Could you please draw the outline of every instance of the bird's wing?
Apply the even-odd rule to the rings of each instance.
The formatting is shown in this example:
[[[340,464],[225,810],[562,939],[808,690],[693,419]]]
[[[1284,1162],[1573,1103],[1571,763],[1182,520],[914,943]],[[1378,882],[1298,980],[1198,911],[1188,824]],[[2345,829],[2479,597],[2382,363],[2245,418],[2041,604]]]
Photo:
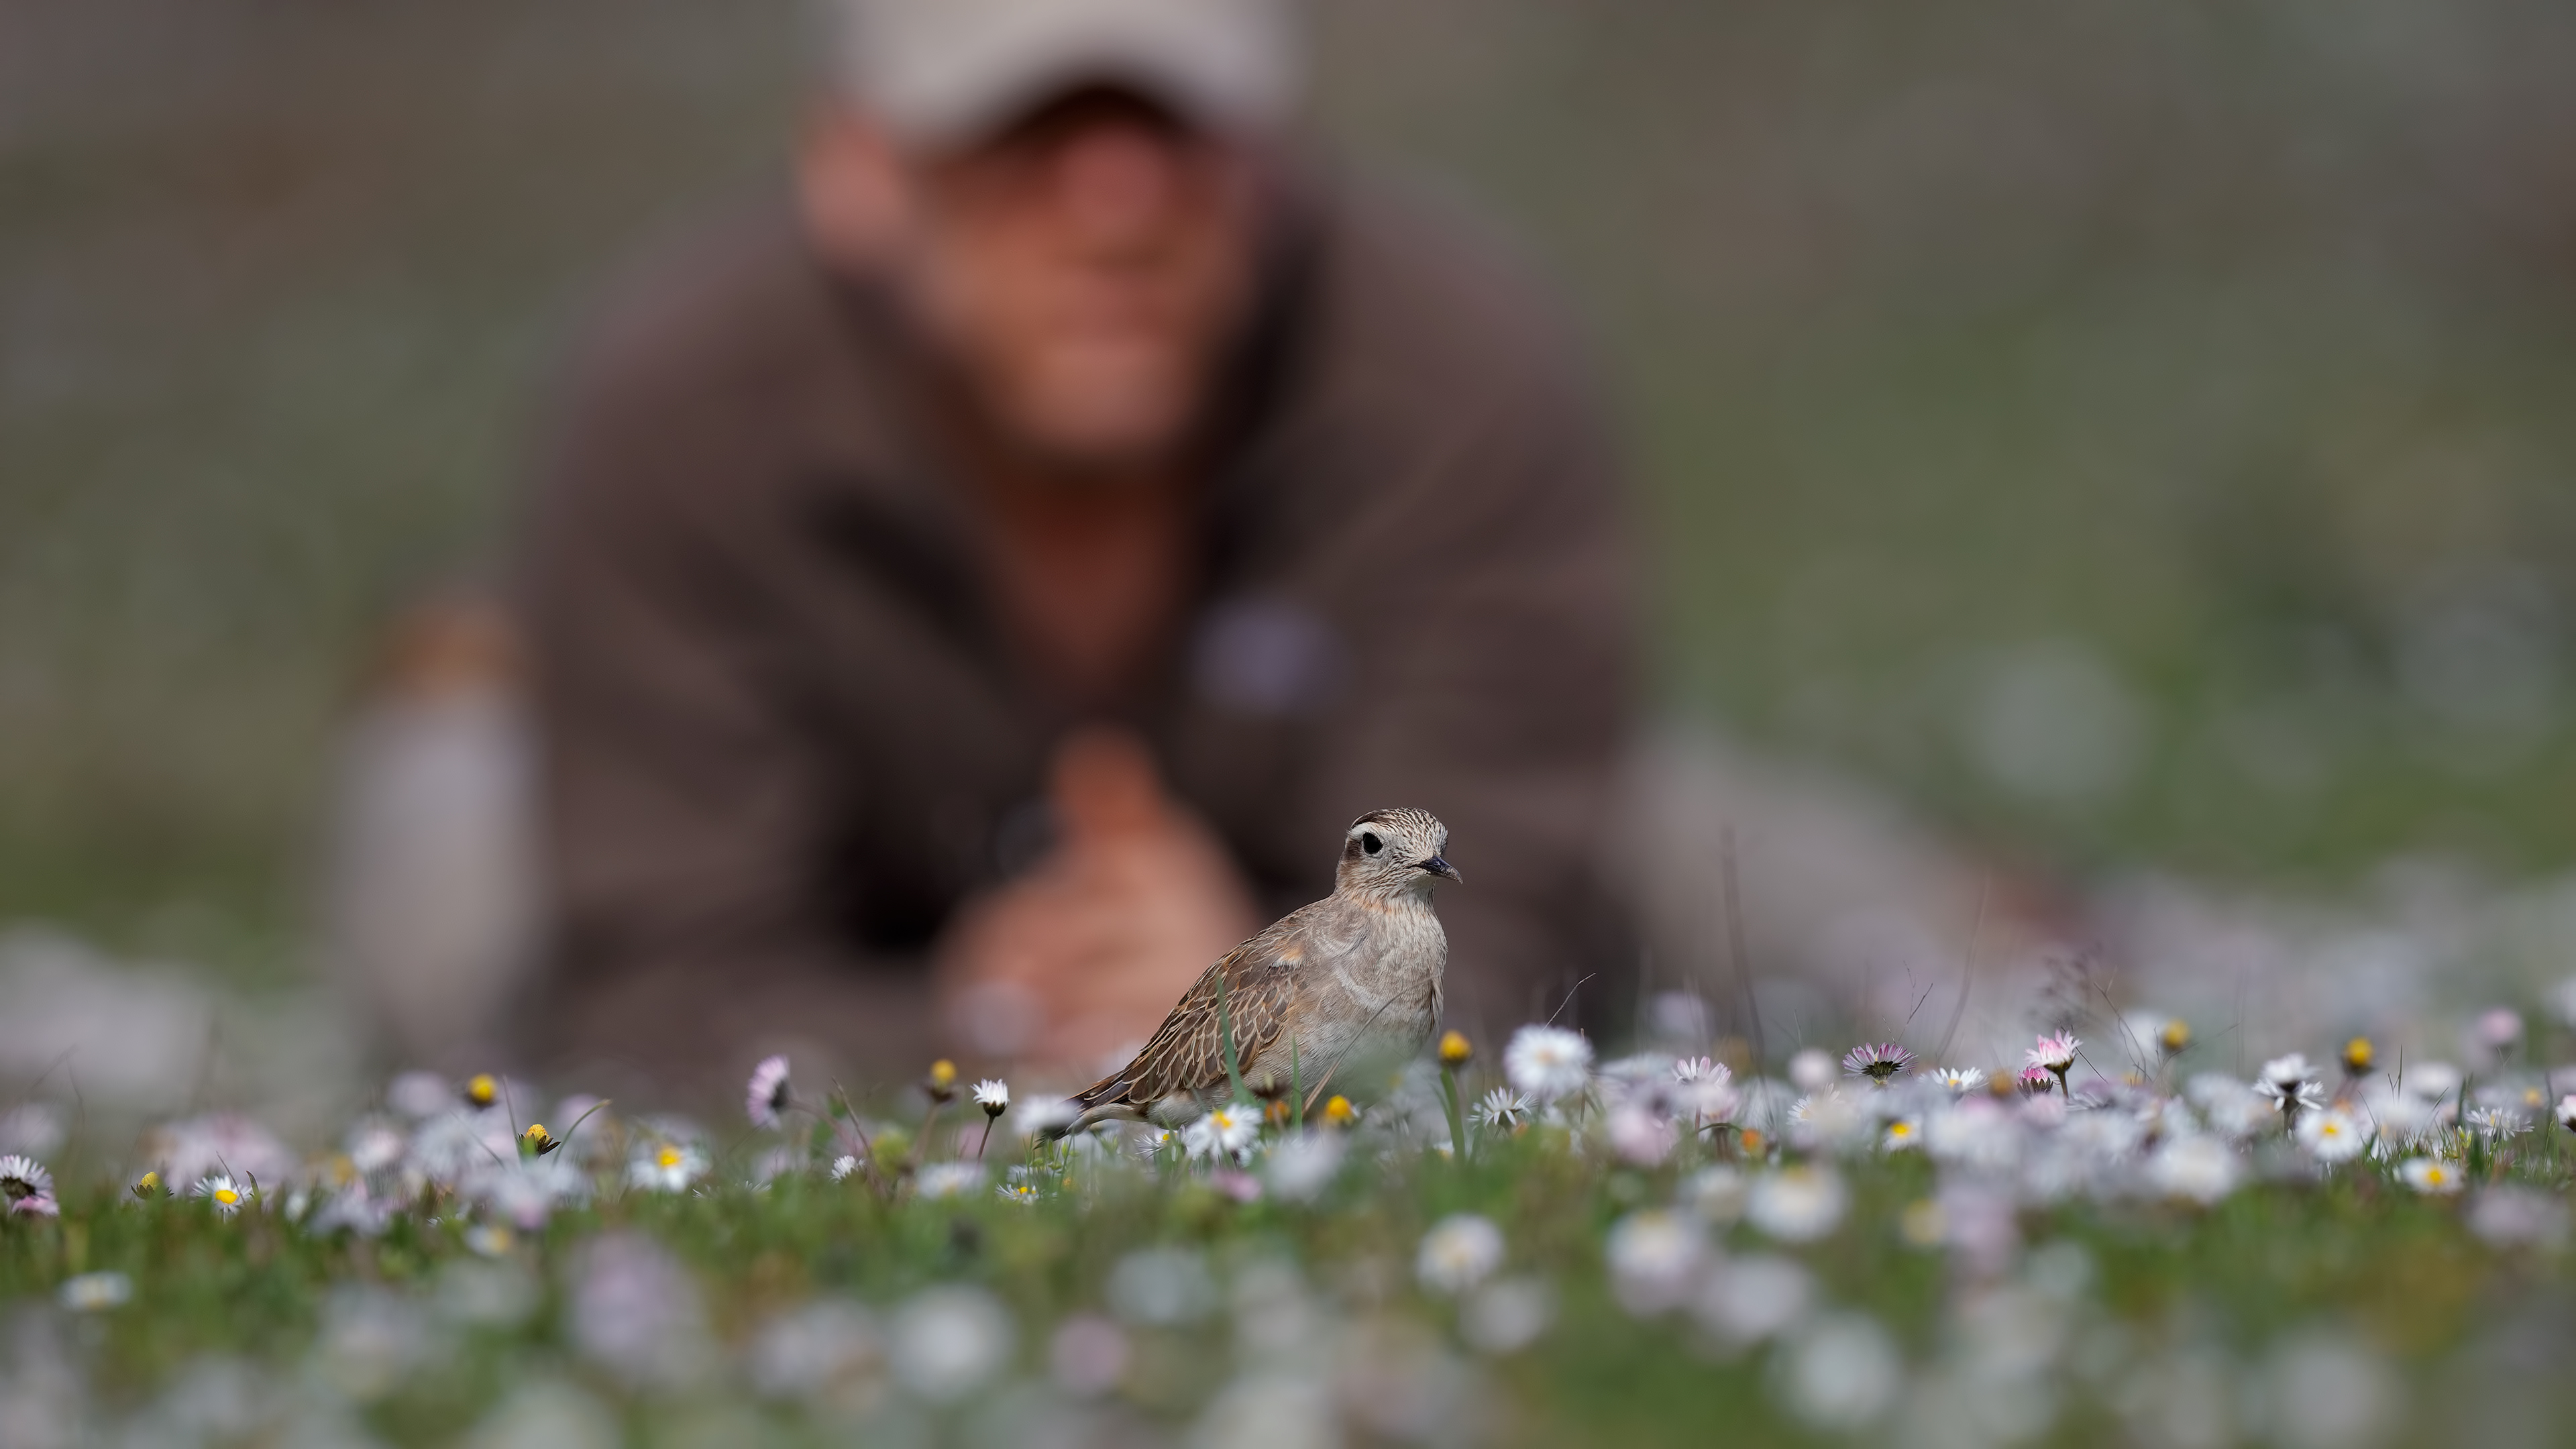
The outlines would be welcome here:
[[[1120,1100],[1145,1108],[1178,1092],[1201,1092],[1227,1084],[1219,1006],[1220,985],[1235,1044],[1238,1069],[1248,1066],[1286,1030],[1297,970],[1315,946],[1347,948],[1347,943],[1314,941],[1312,905],[1281,919],[1210,966],[1179,1002],[1146,1045],[1129,1064],[1075,1098],[1085,1108]]]

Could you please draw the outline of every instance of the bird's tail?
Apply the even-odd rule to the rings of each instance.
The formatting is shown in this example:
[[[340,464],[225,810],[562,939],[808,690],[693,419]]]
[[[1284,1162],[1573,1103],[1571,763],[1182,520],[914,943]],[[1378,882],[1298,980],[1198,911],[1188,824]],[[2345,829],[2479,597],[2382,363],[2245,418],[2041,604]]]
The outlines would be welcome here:
[[[1114,1100],[1088,1106],[1068,1122],[1043,1128],[1037,1135],[1041,1140],[1052,1141],[1076,1135],[1108,1122],[1150,1122],[1145,1113],[1123,1100]]]

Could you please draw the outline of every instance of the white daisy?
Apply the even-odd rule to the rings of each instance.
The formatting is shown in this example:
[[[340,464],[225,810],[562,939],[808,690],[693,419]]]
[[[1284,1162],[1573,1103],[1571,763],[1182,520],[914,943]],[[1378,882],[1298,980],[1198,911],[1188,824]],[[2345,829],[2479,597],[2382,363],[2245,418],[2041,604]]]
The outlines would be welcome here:
[[[1461,1213],[1444,1218],[1426,1234],[1419,1245],[1416,1264],[1417,1277],[1427,1291],[1453,1296],[1473,1288],[1490,1276],[1503,1260],[1506,1245],[1501,1230],[1489,1220],[1478,1215]]]
[[[1042,1133],[1056,1132],[1069,1127],[1079,1117],[1081,1109],[1077,1104],[1061,1097],[1041,1096],[1040,1098],[1023,1100],[1012,1115],[1015,1132],[1022,1138],[1033,1138]]]
[[[131,1299],[133,1292],[132,1280],[122,1272],[102,1271],[81,1274],[65,1280],[58,1289],[58,1301],[69,1311],[83,1313],[98,1313],[121,1306]]]
[[[1974,1067],[1953,1067],[1939,1069],[1933,1076],[1933,1080],[1956,1097],[1963,1098],[1986,1088],[1989,1075],[1982,1069]]]
[[[1006,1083],[998,1079],[985,1079],[977,1083],[973,1090],[974,1101],[991,1117],[997,1117],[1007,1110],[1010,1102],[1010,1092]]]
[[[1809,1047],[1795,1053],[1788,1064],[1787,1071],[1791,1083],[1803,1092],[1811,1094],[1825,1090],[1834,1082],[1836,1073],[1834,1059],[1823,1050]]]
[[[2405,1089],[2429,1101],[2439,1101],[2459,1091],[2465,1079],[2460,1067],[2441,1061],[2407,1062],[2401,1082]]]
[[[2529,1120],[2516,1110],[2505,1106],[2484,1106],[2471,1109],[2467,1115],[2467,1123],[2482,1136],[2492,1140],[2518,1135],[2530,1128]]]
[[[2253,1089],[2270,1103],[2273,1110],[2295,1121],[2299,1114],[2319,1110],[2324,1104],[2321,1086],[2303,1055],[2294,1053],[2265,1062]]]
[[[1491,1130],[1505,1132],[1515,1131],[1530,1119],[1533,1107],[1528,1098],[1507,1087],[1498,1086],[1488,1091],[1476,1106],[1475,1117],[1479,1124]],[[2570,1102],[2576,1102],[2576,1097],[2570,1097]]]
[[[2191,1199],[2206,1205],[2219,1201],[2234,1190],[2240,1177],[2240,1165],[2235,1153],[2220,1139],[2196,1133],[2168,1138],[2149,1159],[2148,1176],[2159,1192],[2168,1197]]]
[[[1228,1103],[1211,1111],[1189,1124],[1184,1133],[1184,1146],[1192,1159],[1206,1158],[1220,1154],[1235,1159],[1253,1144],[1258,1134],[1258,1117],[1252,1109]]]
[[[2296,1124],[2295,1135],[2300,1145],[2321,1163],[2343,1163],[2358,1155],[2369,1144],[2370,1134],[2365,1125],[2341,1106],[2307,1114]]]
[[[1594,1049],[1579,1032],[1542,1025],[1526,1025],[1515,1033],[1505,1051],[1505,1072],[1512,1087],[1544,1105],[1581,1093],[1589,1082]]]
[[[1632,1213],[1613,1227],[1604,1247],[1615,1296],[1631,1314],[1646,1315],[1664,1312],[1684,1302],[1695,1286],[1707,1253],[1704,1227],[1698,1218],[1657,1210]]]
[[[979,1162],[951,1162],[924,1165],[916,1173],[916,1195],[923,1200],[936,1200],[961,1195],[981,1186],[986,1176],[986,1168]]]
[[[1345,1153],[1345,1137],[1340,1133],[1310,1130],[1285,1138],[1267,1157],[1263,1174],[1271,1192],[1285,1201],[1302,1203],[1314,1201],[1328,1187],[1341,1166]]]
[[[2412,1157],[2401,1165],[2401,1177],[2416,1192],[2427,1195],[2455,1195],[2464,1187],[2464,1176],[2458,1167],[2440,1159],[2425,1157]]]
[[[831,1181],[844,1181],[859,1169],[859,1160],[855,1155],[845,1154],[833,1159],[829,1169]]]
[[[708,1164],[705,1155],[693,1144],[666,1139],[647,1143],[628,1163],[628,1183],[635,1188],[664,1192],[683,1192],[707,1172]]]
[[[200,1178],[192,1187],[192,1195],[208,1201],[220,1216],[232,1217],[251,1201],[252,1194],[227,1174],[216,1174]]]
[[[1766,1173],[1755,1179],[1749,1191],[1746,1206],[1746,1220],[1760,1230],[1783,1241],[1802,1242],[1817,1240],[1831,1233],[1843,1218],[1849,1197],[1839,1177],[1830,1170],[1812,1165],[1798,1165]]]

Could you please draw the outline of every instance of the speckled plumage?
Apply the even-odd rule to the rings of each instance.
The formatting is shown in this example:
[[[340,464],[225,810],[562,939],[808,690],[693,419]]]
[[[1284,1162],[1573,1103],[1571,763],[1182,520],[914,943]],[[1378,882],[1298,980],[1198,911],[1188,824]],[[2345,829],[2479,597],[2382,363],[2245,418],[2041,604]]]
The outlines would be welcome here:
[[[1332,1084],[1384,1063],[1399,1062],[1419,1050],[1438,1022],[1448,945],[1432,903],[1432,881],[1459,878],[1443,857],[1447,829],[1428,812],[1393,808],[1363,815],[1349,827],[1333,895],[1294,911],[1228,953],[1200,976],[1133,1061],[1074,1098],[1081,1111],[1068,1133],[1108,1120],[1150,1120],[1168,1127],[1195,1118],[1231,1092],[1224,1064],[1219,999],[1230,1019],[1245,1087],[1269,1099],[1298,1088],[1310,1103]]]

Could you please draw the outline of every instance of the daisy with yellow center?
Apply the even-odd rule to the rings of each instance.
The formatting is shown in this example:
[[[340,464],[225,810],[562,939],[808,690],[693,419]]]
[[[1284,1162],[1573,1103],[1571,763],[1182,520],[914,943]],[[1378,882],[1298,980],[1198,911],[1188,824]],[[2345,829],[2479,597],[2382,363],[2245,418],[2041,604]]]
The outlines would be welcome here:
[[[1886,1150],[1899,1151],[1911,1149],[1920,1145],[1922,1138],[1922,1128],[1916,1120],[1899,1118],[1888,1125],[1883,1141]]]
[[[193,1195],[208,1202],[219,1216],[228,1217],[236,1215],[251,1199],[251,1192],[226,1173],[201,1178],[192,1189]]]
[[[1467,1064],[1473,1057],[1472,1044],[1464,1034],[1454,1029],[1444,1033],[1440,1039],[1438,1051],[1440,1063],[1445,1067],[1454,1068]]]
[[[491,1074],[485,1073],[473,1076],[466,1085],[465,1094],[469,1101],[478,1108],[491,1106],[498,1099],[499,1091],[497,1081]]]
[[[1356,1120],[1357,1112],[1346,1096],[1335,1094],[1325,1103],[1323,1113],[1324,1122],[1337,1127],[1347,1127]]]
[[[2464,1184],[2460,1170],[2451,1164],[2435,1158],[2409,1158],[2401,1167],[2401,1175],[2408,1185],[2418,1193],[2428,1195],[2453,1195],[2461,1191]]]
[[[690,1144],[664,1140],[647,1144],[629,1164],[628,1177],[630,1186],[651,1191],[680,1192],[687,1190],[708,1168],[704,1154]]]
[[[151,1200],[162,1195],[162,1183],[158,1171],[146,1171],[132,1185],[130,1190],[136,1198],[143,1200]]]

